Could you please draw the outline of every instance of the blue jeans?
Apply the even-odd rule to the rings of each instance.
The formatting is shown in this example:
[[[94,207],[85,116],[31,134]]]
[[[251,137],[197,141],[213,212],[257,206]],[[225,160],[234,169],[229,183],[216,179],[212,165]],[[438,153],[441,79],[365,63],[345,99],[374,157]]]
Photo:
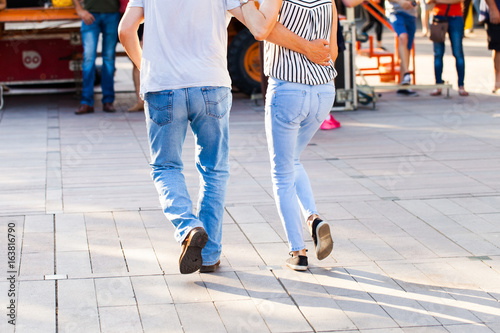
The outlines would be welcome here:
[[[203,226],[210,237],[202,253],[203,265],[213,265],[219,260],[221,252],[222,226],[226,189],[229,176],[228,144],[229,138],[228,127],[232,96],[229,88],[221,87],[197,87],[146,93],[144,98],[146,121],[151,157],[152,177],[159,195],[161,205],[166,216],[176,228],[175,239],[181,244],[192,228]],[[190,123],[195,138],[195,162],[199,174],[200,186],[197,205],[197,214],[193,213],[192,205],[183,174],[182,149],[186,134],[188,123]]]
[[[300,156],[331,110],[335,96],[335,88],[333,81],[327,84],[313,86],[279,80],[271,77],[269,81],[266,98],[265,119],[266,133],[271,164],[271,173],[273,185],[273,192],[279,215],[287,235],[290,251],[298,251],[305,248],[301,216],[301,211],[304,219],[317,212],[312,190],[308,176],[300,160]]]
[[[448,18],[448,34],[450,38],[451,46],[453,55],[456,61],[456,68],[458,76],[458,87],[464,87],[465,65],[464,54],[463,50],[464,22],[462,16],[453,16]],[[434,60],[435,80],[438,84],[444,82],[442,78],[443,64],[443,58],[445,50],[445,42],[441,43],[433,42],[434,52]],[[436,19],[442,20],[447,19],[443,16],[435,16]]]
[[[408,39],[407,50],[411,50],[413,46],[413,43],[416,30],[416,17],[410,15],[403,12],[398,13],[394,13],[389,15],[389,20],[398,37],[399,36],[404,33],[407,33]]]
[[[118,40],[118,26],[120,19],[120,13],[92,13],[95,19],[94,23],[87,25],[82,21],[81,29],[81,33],[84,51],[82,71],[83,77],[83,84],[81,102],[90,106],[94,106],[94,91],[95,69],[95,63],[97,55],[97,49],[100,32],[103,36],[102,47],[102,57],[103,61],[101,79],[101,84],[103,96],[102,103],[113,103],[115,98],[114,85],[115,59],[115,51]]]

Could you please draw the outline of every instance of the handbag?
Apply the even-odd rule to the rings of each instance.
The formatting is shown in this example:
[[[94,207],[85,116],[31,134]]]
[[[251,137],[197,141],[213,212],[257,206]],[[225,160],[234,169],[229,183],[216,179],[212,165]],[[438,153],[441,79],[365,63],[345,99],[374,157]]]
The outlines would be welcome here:
[[[430,26],[430,34],[429,39],[434,42],[438,43],[442,43],[444,42],[446,37],[446,33],[448,32],[448,18],[447,18],[450,7],[448,3],[447,8],[445,14],[445,19],[439,19],[435,17],[434,17],[432,22]]]

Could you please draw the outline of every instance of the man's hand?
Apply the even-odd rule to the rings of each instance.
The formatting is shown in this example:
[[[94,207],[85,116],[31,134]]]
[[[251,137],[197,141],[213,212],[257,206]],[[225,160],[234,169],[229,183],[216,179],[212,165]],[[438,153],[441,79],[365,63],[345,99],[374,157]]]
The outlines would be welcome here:
[[[91,25],[95,20],[94,16],[88,11],[84,9],[77,9],[77,14],[83,21],[86,25]]]
[[[324,66],[328,66],[330,65],[329,61],[331,60],[330,54],[329,41],[322,39],[315,39],[317,40],[310,41],[308,47],[307,51],[304,55],[312,62]]]

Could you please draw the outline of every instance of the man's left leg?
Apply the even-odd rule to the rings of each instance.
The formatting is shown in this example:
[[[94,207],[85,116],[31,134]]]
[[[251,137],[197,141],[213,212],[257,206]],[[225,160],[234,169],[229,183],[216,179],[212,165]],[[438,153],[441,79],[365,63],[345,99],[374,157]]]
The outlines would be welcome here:
[[[188,115],[195,139],[196,158],[195,162],[200,176],[200,191],[197,205],[198,217],[203,224],[209,238],[207,243],[202,252],[204,266],[216,265],[221,256],[222,225],[227,184],[229,177],[229,161],[228,157],[229,135],[229,113],[232,103],[232,97],[230,89],[225,87],[198,87],[188,89],[189,99],[189,106]]]
[[[103,14],[102,27],[103,40],[102,51],[102,56],[103,62],[101,84],[103,96],[102,101],[104,111],[109,112],[114,112],[115,110],[113,104],[115,97],[114,82],[116,47],[118,40],[118,26],[120,19],[120,13],[107,13]]]

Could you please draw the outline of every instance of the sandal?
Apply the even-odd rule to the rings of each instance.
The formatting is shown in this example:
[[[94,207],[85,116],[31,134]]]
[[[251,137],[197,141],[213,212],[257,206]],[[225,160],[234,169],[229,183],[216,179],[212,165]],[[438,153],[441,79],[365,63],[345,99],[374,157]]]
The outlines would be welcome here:
[[[438,89],[433,90],[430,94],[430,96],[441,96],[442,94],[442,90],[438,88]]]
[[[463,87],[460,87],[459,90],[459,95],[464,97],[469,96],[469,93],[466,91],[465,90]]]

